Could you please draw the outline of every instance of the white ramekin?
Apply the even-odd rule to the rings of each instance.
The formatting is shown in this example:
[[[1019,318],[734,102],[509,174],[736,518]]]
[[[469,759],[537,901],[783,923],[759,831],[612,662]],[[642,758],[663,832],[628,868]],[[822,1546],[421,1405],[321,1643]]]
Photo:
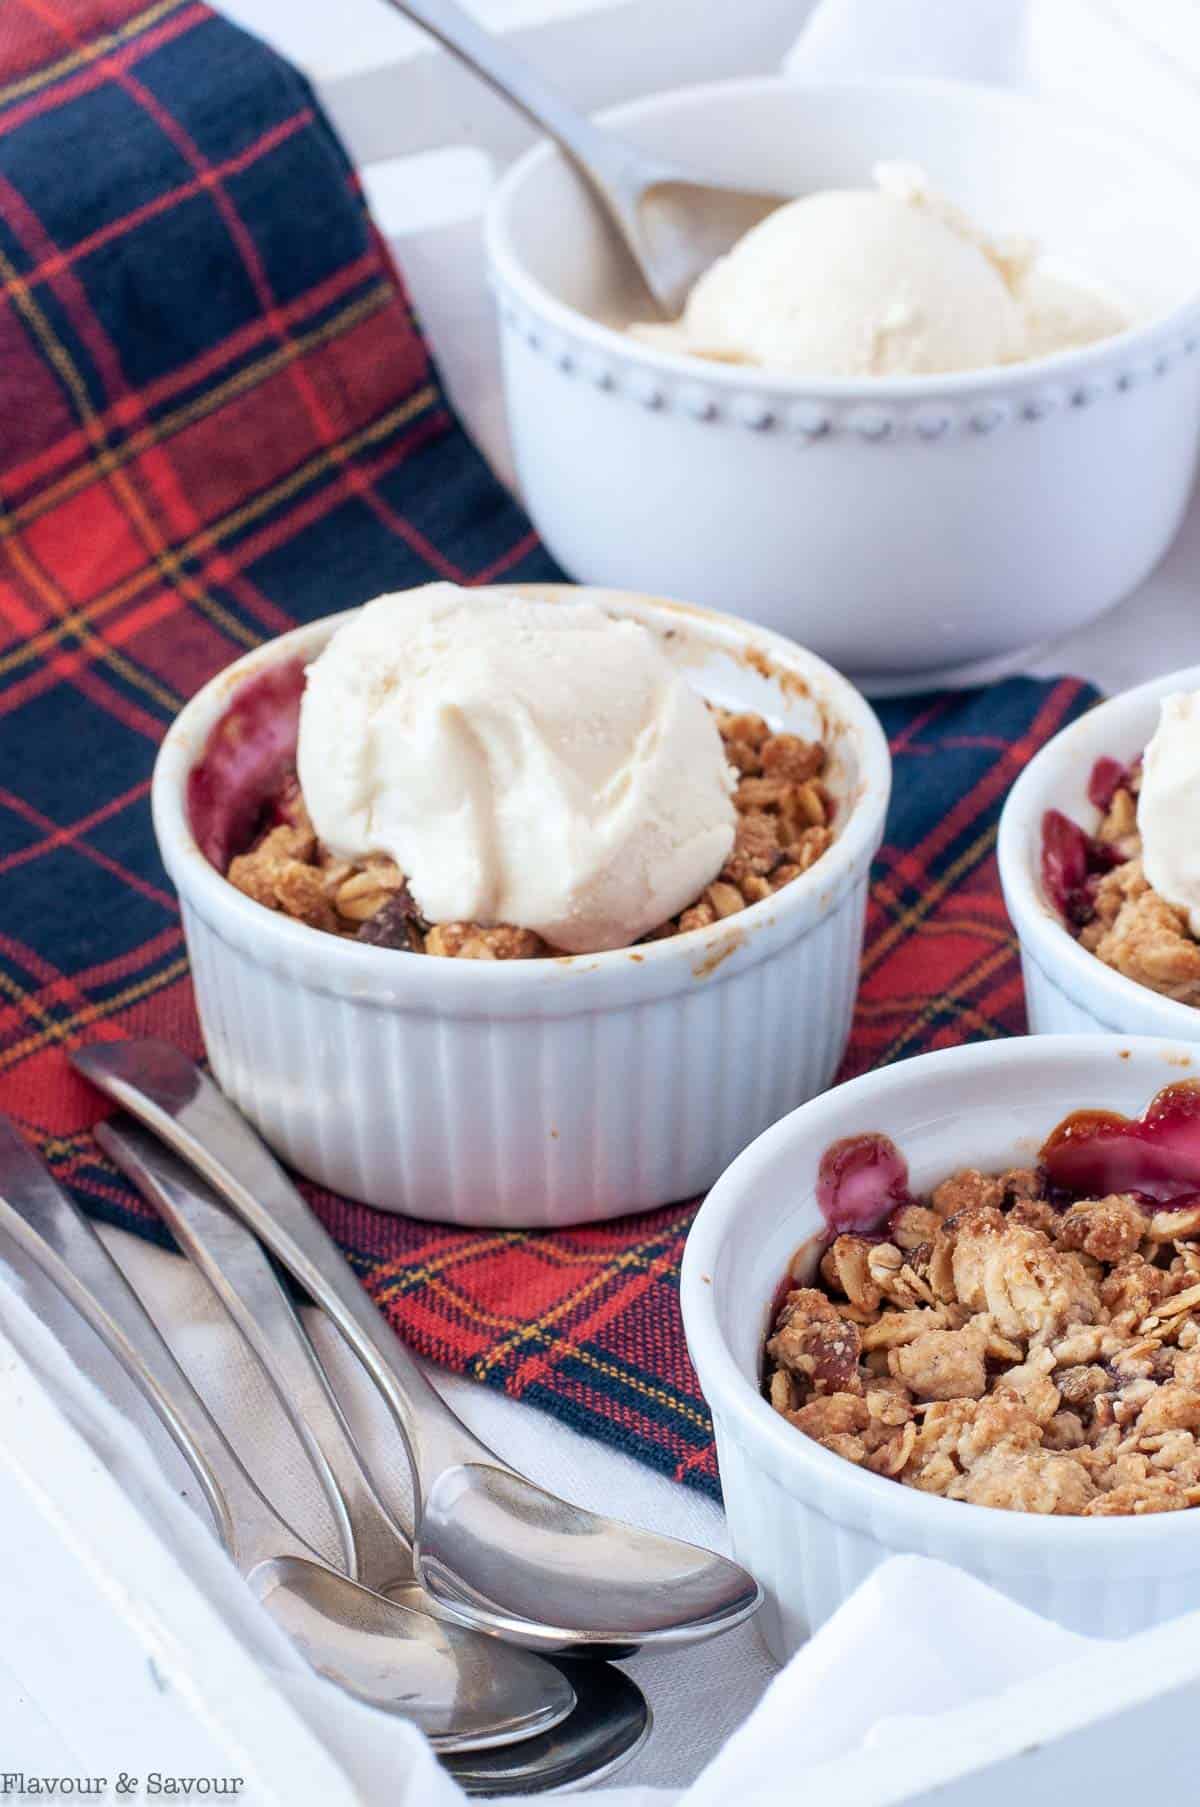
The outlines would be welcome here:
[[[878,80],[817,84],[756,77],[656,95],[603,116],[640,145],[749,186],[789,193],[868,184],[874,161],[901,157],[923,163],[934,181],[991,230],[1033,233],[1063,262],[1128,298],[1146,323],[1092,347],[1021,366],[926,378],[815,381],[681,357],[637,342],[618,329],[639,311],[623,285],[623,264],[578,179],[557,152],[543,145],[521,158],[493,193],[486,224],[490,272],[499,307],[507,404],[521,489],[540,533],[579,582],[648,587],[747,615],[810,646],[869,689],[898,691],[1012,654],[1091,619],[1135,587],[1157,561],[1177,528],[1193,480],[1200,409],[1200,178],[1134,139],[1012,93],[947,83]]]
[[[891,777],[886,740],[871,709],[846,681],[807,651],[730,618],[643,596],[590,592],[602,608],[643,622],[710,701],[764,713],[776,727],[824,738],[831,751],[830,785],[840,805],[835,843],[815,866],[775,896],[709,928],[630,950],[505,964],[413,956],[336,939],[264,909],[234,889],[201,855],[184,809],[188,775],[239,683],[272,664],[314,655],[344,615],[295,631],[249,654],[203,688],[168,731],[154,772],[152,813],[163,860],[179,892],[204,1040],[218,1081],[282,1157],[310,1179],[384,1209],[470,1225],[561,1226],[635,1211],[696,1194],[771,1121],[830,1083],[846,1044],[856,989],[869,867],[882,835]],[[516,592],[557,599],[579,593],[564,586],[513,586]]]
[[[688,1344],[714,1421],[721,1478],[735,1555],[761,1582],[767,1597],[761,1621],[772,1655],[783,1662],[880,1562],[896,1553],[931,1554],[958,1565],[1025,1605],[1080,1633],[1118,1637],[1200,1606],[1200,1518],[1189,1512],[1134,1518],[1052,1518],[982,1507],[931,1496],[860,1469],[796,1431],[761,1397],[761,1350],[778,1287],[796,1250],[824,1229],[815,1200],[815,1175],[822,1152],[839,1137],[870,1131],[890,1136],[908,1158],[914,1189],[925,1190],[964,1165],[995,1171],[1032,1162],[1045,1137],[1070,1110],[1100,1106],[1136,1115],[1160,1088],[1187,1075],[1196,1056],[1176,1042],[1063,1036],[967,1045],[920,1056],[845,1084],[790,1114],[745,1151],[711,1191],[690,1231],[680,1289]]]
[[[998,863],[1006,905],[1020,943],[1029,1026],[1032,1033],[1077,1032],[1160,1035],[1190,1041],[1200,1040],[1200,1010],[1161,995],[1105,965],[1077,942],[1046,895],[1041,878],[1042,821],[1047,810],[1058,809],[1091,833],[1099,815],[1087,796],[1088,781],[1096,759],[1107,755],[1129,764],[1142,753],[1157,725],[1161,698],[1172,691],[1200,689],[1200,666],[1161,677],[1103,703],[1057,734],[1035,757],[1012,788],[1002,813],[998,836]]]

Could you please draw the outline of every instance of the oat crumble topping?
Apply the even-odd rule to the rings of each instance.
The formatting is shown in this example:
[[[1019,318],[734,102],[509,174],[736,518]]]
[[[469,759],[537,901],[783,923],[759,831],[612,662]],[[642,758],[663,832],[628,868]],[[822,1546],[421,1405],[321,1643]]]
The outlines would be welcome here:
[[[382,854],[354,864],[334,859],[316,837],[294,777],[275,801],[275,819],[248,850],[231,859],[226,875],[232,884],[259,903],[326,932],[395,949],[448,957],[501,960],[543,957],[555,953],[535,932],[510,926],[455,922],[432,924],[422,919],[398,865]],[[641,938],[653,941],[709,925],[775,893],[814,864],[832,843],[833,804],[822,779],[826,764],[825,747],[791,734],[773,732],[762,716],[714,709],[727,759],[740,776],[734,800],[738,818],[733,848],[720,874],[686,910]]]
[[[1064,1210],[1049,1201],[1041,1173],[1021,1169],[994,1176],[967,1168],[946,1180],[924,1201],[893,1212],[885,1239],[841,1233],[826,1247],[812,1285],[795,1285],[781,1302],[766,1348],[766,1391],[771,1403],[792,1425],[845,1459],[909,1487],[972,1503],[1046,1514],[1100,1516],[1172,1511],[1200,1504],[1200,1213],[1200,1201],[1156,1207],[1127,1194],[1078,1200]]]

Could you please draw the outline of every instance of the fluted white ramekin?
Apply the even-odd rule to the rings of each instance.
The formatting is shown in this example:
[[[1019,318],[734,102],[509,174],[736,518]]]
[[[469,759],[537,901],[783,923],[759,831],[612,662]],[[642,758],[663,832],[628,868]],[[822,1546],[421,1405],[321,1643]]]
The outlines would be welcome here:
[[[1086,792],[1093,764],[1104,755],[1129,764],[1143,752],[1157,725],[1161,698],[1174,691],[1200,689],[1200,666],[1163,676],[1101,704],[1055,736],[1030,763],[1012,789],[1003,810],[998,835],[998,863],[1006,905],[1020,943],[1029,1026],[1032,1033],[1077,1032],[1161,1035],[1189,1041],[1200,1041],[1200,1010],[1163,996],[1105,965],[1075,940],[1046,894],[1041,877],[1042,821],[1047,810],[1058,809],[1091,833],[1099,817]]]
[[[845,1135],[877,1131],[893,1138],[908,1159],[913,1187],[922,1192],[965,1165],[996,1171],[1030,1162],[1056,1123],[1075,1108],[1104,1107],[1136,1115],[1162,1086],[1187,1076],[1200,1055],[1177,1042],[1061,1035],[968,1045],[917,1057],[846,1084],[796,1110],[745,1151],[710,1192],[689,1235],[682,1269],[682,1305],[688,1343],[714,1422],[721,1478],[735,1555],[758,1579],[767,1595],[760,1622],[773,1655],[783,1662],[880,1562],[897,1552],[934,1555],[960,1566],[1031,1609],[1085,1635],[1122,1636],[1200,1606],[1200,1513],[1189,1511],[1138,1518],[1045,1517],[946,1500],[866,1472],[800,1433],[769,1406],[759,1386],[763,1345],[779,1284],[795,1251],[824,1230],[814,1196],[818,1162],[830,1143]]]
[[[314,656],[344,615],[295,631],[249,654],[202,689],[167,733],[154,773],[153,814],[162,857],[180,896],[202,1030],[217,1081],[287,1162],[315,1181],[388,1210],[473,1225],[557,1226],[628,1213],[698,1193],[771,1121],[830,1083],[845,1047],[856,990],[869,866],[882,836],[891,778],[886,740],[872,710],[844,679],[811,654],[774,635],[702,609],[617,592],[586,592],[599,606],[646,624],[700,692],[719,705],[762,712],[776,728],[823,738],[830,751],[829,785],[839,804],[834,844],[815,866],[773,897],[711,927],[631,949],[593,955],[494,963],[415,956],[341,940],[264,909],[233,888],[202,856],[184,807],[188,776],[237,686],[270,665]],[[552,600],[582,594],[564,586],[514,587]]]

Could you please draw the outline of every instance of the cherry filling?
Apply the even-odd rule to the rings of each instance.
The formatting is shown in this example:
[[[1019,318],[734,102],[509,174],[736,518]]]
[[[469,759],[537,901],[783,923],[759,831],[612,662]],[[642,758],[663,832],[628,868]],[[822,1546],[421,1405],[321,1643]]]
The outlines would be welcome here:
[[[1138,1119],[1103,1110],[1082,1110],[1069,1115],[1049,1134],[1038,1156],[1051,1201],[1062,1210],[1077,1199],[1104,1198],[1112,1194],[1132,1194],[1150,1210],[1161,1203],[1200,1202],[1200,1080],[1176,1081],[1156,1094]],[[829,1229],[798,1252],[824,1248],[835,1236],[848,1232],[869,1240],[887,1240],[895,1212],[914,1203],[906,1158],[886,1135],[870,1132],[838,1140],[827,1148],[819,1162],[816,1201]],[[790,1290],[797,1286],[798,1253],[782,1281],[773,1304],[770,1322],[774,1324]]]
[[[202,755],[188,778],[187,805],[191,829],[204,856],[223,874],[234,856],[246,850],[269,819],[286,820],[289,798],[298,794],[295,772],[300,706],[305,677],[304,663],[298,660],[267,670],[248,681],[234,694],[226,711],[212,729]]]
[[[1083,928],[1094,916],[1096,885],[1104,873],[1123,863],[1123,855],[1112,846],[1088,834],[1060,810],[1048,810],[1043,817],[1041,863],[1043,886],[1054,907],[1074,931]],[[1106,814],[1117,791],[1128,782],[1139,761],[1131,767],[1105,755],[1095,762],[1089,779],[1088,798],[1098,811]]]
[[[815,1249],[817,1257],[837,1234],[851,1232],[866,1240],[878,1242],[887,1238],[891,1217],[898,1210],[913,1203],[906,1159],[888,1136],[871,1132],[838,1140],[825,1150],[819,1166],[816,1193],[818,1206],[829,1228],[827,1233],[810,1240],[796,1253],[778,1287],[771,1308],[770,1325],[774,1326],[790,1292],[801,1282],[796,1279],[802,1256]]]
[[[1175,1201],[1200,1191],[1200,1082],[1190,1080],[1171,1084],[1158,1093],[1138,1119],[1103,1111],[1078,1111],[1058,1125],[1041,1149],[1040,1160],[1057,1201],[1060,1194],[1063,1203],[1075,1198],[1101,1198],[1116,1193],[1137,1193],[1155,1203]]]
[[[1088,792],[1089,799],[1096,809],[1103,813],[1107,812],[1118,789],[1128,782],[1131,769],[1112,757],[1103,756],[1096,760],[1089,779]]]
[[[1200,1080],[1173,1082],[1155,1096],[1138,1119],[1102,1110],[1082,1110],[1069,1115],[1049,1134],[1038,1158],[1056,1203],[1064,1207],[1077,1198],[1102,1198],[1115,1193],[1135,1193],[1155,1204],[1200,1192]],[[819,1166],[816,1193],[819,1208],[831,1232],[885,1235],[894,1211],[914,1203],[905,1157],[887,1136],[871,1132],[839,1140],[826,1149]]]
[[[906,1160],[887,1136],[873,1132],[843,1139],[831,1145],[821,1158],[816,1191],[818,1205],[830,1229],[836,1232],[879,1233],[894,1210],[913,1203]]]
[[[1113,846],[1090,836],[1068,817],[1056,810],[1049,810],[1042,819],[1042,880],[1047,895],[1068,924],[1076,930],[1084,927],[1094,914],[1096,886],[1104,873],[1122,863],[1123,857]]]

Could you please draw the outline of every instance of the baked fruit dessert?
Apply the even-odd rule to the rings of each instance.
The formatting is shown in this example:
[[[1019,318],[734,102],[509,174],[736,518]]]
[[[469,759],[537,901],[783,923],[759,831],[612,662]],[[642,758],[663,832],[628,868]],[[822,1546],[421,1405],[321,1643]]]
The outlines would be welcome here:
[[[1087,793],[1098,814],[1092,833],[1057,810],[1047,811],[1042,827],[1042,874],[1045,891],[1071,933],[1104,964],[1162,995],[1190,1005],[1200,1005],[1200,837],[1193,827],[1200,819],[1200,697],[1175,694],[1164,700],[1159,727],[1143,757],[1126,766],[1110,757],[1098,760],[1091,774]]]
[[[189,803],[194,831],[205,855],[247,897],[320,931],[404,952],[490,960],[524,959],[625,947],[702,928],[765,899],[813,866],[833,840],[835,807],[824,781],[827,751],[820,743],[773,730],[761,716],[711,708],[690,688],[647,630],[585,604],[525,602],[441,585],[372,603],[337,631],[313,665],[276,668],[235,694],[192,775]]]
[[[904,1158],[885,1137],[865,1135],[836,1144],[823,1159],[818,1196],[832,1230],[819,1247],[801,1250],[775,1307],[765,1349],[764,1386],[771,1404],[798,1430],[849,1461],[908,1487],[979,1505],[1047,1514],[1101,1516],[1174,1511],[1200,1502],[1200,1083],[1168,1086],[1136,1121],[1102,1112],[1077,1113],[1051,1134],[1036,1166],[997,1173],[962,1168],[919,1197],[910,1193]]]

